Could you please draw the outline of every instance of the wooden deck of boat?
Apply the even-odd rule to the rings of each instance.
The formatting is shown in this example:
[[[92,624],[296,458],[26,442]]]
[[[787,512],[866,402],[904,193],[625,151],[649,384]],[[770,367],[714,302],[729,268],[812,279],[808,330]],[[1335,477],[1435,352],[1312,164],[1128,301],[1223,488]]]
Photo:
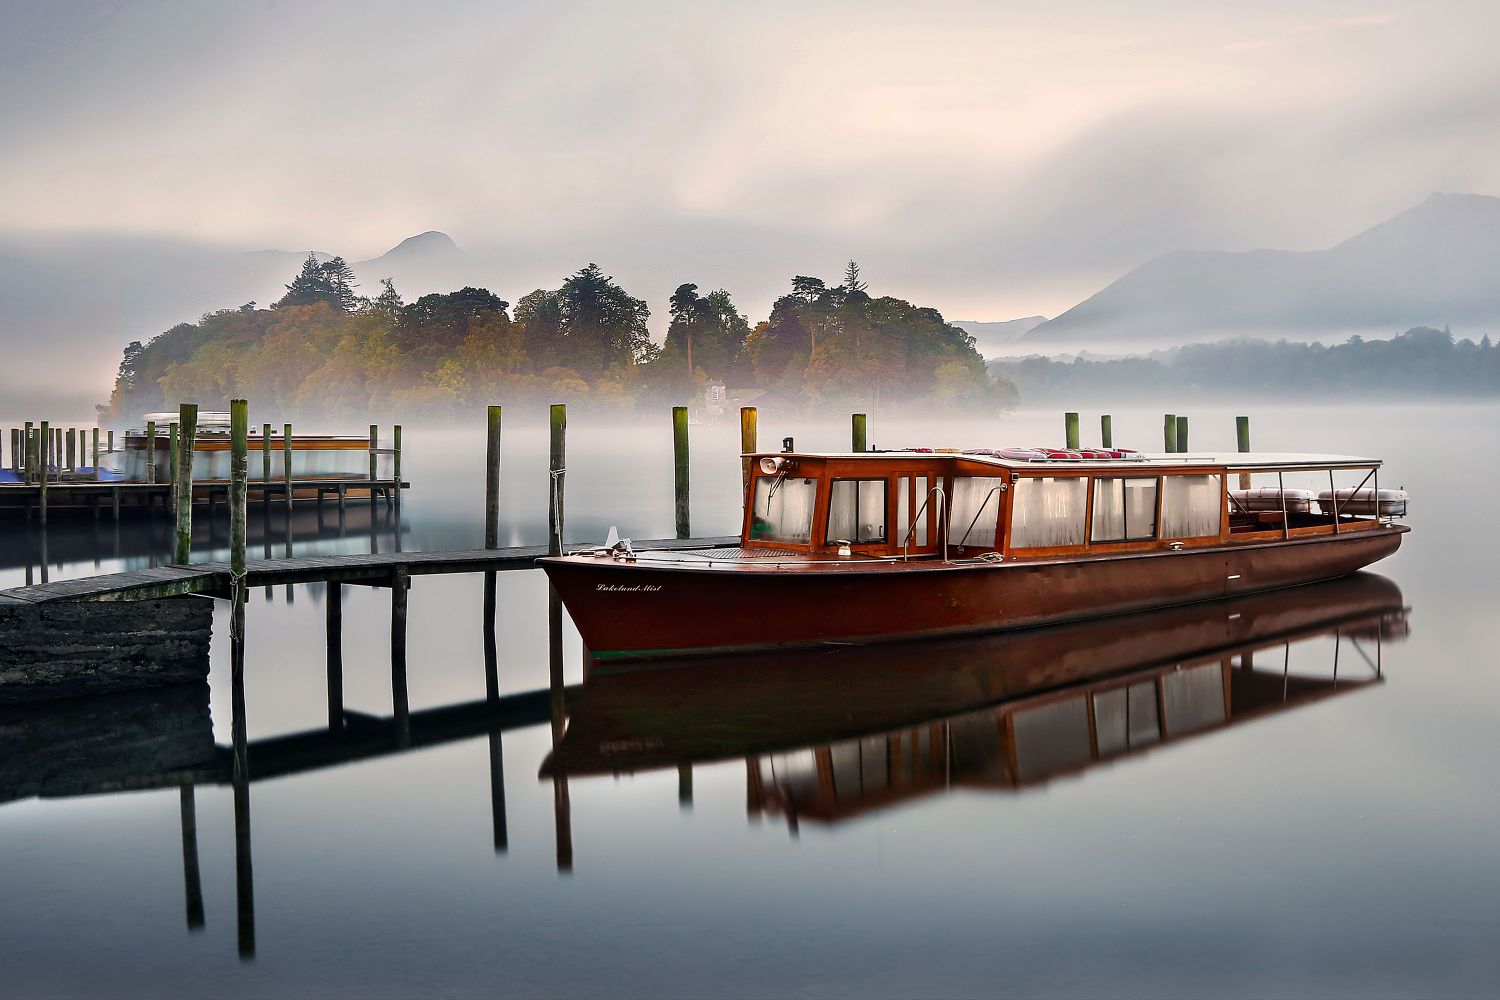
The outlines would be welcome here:
[[[379,585],[389,583],[397,573],[411,576],[532,569],[536,559],[547,554],[545,545],[511,548],[298,557],[247,561],[246,586],[261,586],[325,582]],[[153,599],[190,594],[227,596],[230,584],[230,565],[226,561],[172,566],[80,578],[0,590],[0,603],[42,603],[64,601],[121,601]],[[650,540],[636,543],[637,552],[738,546],[738,536]]]

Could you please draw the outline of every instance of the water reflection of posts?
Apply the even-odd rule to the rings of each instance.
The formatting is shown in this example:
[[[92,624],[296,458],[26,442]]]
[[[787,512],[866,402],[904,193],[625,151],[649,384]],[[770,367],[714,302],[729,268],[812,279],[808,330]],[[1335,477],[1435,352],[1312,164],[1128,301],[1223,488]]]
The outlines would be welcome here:
[[[495,623],[496,603],[496,573],[487,572],[484,583],[483,643],[486,678],[486,703],[492,714],[488,733],[492,812],[493,843],[496,854],[508,851],[508,826],[505,801],[502,734],[498,721],[493,714],[499,702],[498,664]]]
[[[244,681],[244,603],[238,600],[231,603],[231,686],[232,706],[233,790],[236,864],[237,922],[238,950],[241,959],[252,959],[255,953],[253,865],[251,849],[250,808],[250,767],[247,732]]]
[[[566,699],[563,675],[561,641],[561,604],[556,592],[549,588],[549,658],[551,730],[554,749],[559,745],[565,730]],[[560,873],[570,873],[573,868],[573,857],[569,787],[567,777],[553,776],[553,781],[557,868]]]
[[[195,792],[193,784],[185,784],[180,787],[180,811],[187,927],[191,931],[201,931],[206,923],[197,846]]]
[[[342,584],[331,580],[326,586],[327,698],[329,731],[340,731],[343,727],[342,639]]]
[[[404,748],[410,745],[410,719],[407,684],[407,655],[406,644],[407,622],[407,597],[410,585],[409,573],[403,568],[398,567],[392,570],[391,581],[392,598],[391,611],[391,673],[393,712],[396,724],[398,745]]]

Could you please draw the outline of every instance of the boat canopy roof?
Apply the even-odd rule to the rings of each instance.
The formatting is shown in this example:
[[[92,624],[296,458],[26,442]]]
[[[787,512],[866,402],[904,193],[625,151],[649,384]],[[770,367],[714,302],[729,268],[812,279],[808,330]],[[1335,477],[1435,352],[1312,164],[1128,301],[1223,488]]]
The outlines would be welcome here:
[[[1250,470],[1280,471],[1379,468],[1383,463],[1381,459],[1355,456],[1307,453],[1203,452],[1177,453],[1133,453],[1127,457],[1091,458],[1049,458],[1015,459],[989,454],[946,449],[858,452],[759,452],[747,454],[750,458],[771,457],[809,459],[862,460],[883,460],[958,459],[1010,469],[1045,468],[1060,469],[1151,466],[1220,467],[1235,471]]]

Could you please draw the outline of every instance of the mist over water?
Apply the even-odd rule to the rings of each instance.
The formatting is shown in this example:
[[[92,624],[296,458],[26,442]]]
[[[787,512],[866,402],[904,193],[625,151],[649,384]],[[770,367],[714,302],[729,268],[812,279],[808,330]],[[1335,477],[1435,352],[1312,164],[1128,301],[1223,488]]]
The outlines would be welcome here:
[[[747,764],[737,758],[693,768],[691,806],[680,805],[673,768],[569,780],[571,869],[560,873],[556,787],[537,773],[553,742],[546,724],[505,731],[500,764],[509,843],[495,851],[490,740],[486,736],[252,783],[255,961],[237,960],[234,814],[228,785],[199,785],[195,817],[206,926],[191,933],[185,923],[179,796],[176,788],[9,801],[0,806],[1,980],[14,995],[101,993],[542,995],[1487,995],[1500,972],[1494,832],[1500,825],[1492,772],[1500,747],[1500,681],[1493,670],[1494,547],[1474,522],[1475,501],[1500,489],[1500,471],[1473,447],[1500,416],[1500,406],[1196,407],[1189,410],[1192,451],[1234,450],[1234,415],[1249,413],[1255,450],[1346,453],[1386,459],[1380,483],[1412,492],[1411,531],[1398,555],[1371,568],[1397,584],[1411,610],[1411,637],[1382,646],[1383,683],[1015,791],[943,789],[830,824],[747,816]],[[400,517],[351,505],[340,531],[336,510],[250,511],[250,556],[296,554],[480,547],[483,533],[483,413],[463,427],[408,427],[402,470],[411,483]],[[611,524],[638,540],[673,534],[671,427],[666,415],[637,425],[579,413],[569,423],[566,499],[568,544],[600,540]],[[255,592],[247,608],[247,714],[251,741],[326,726],[323,586]],[[484,698],[481,576],[419,577],[410,594],[409,681],[413,711]],[[55,518],[46,535],[50,580],[170,561],[166,526]],[[505,694],[547,687],[546,585],[539,571],[498,574],[498,675]],[[380,718],[391,714],[387,590],[344,588],[344,707]],[[967,421],[870,418],[873,447],[969,447],[1061,443],[1062,413],[1028,409],[1004,418]],[[502,469],[501,544],[539,544],[546,538],[547,431],[508,411]],[[694,535],[734,534],[741,521],[737,425],[691,427]],[[761,414],[761,449],[847,449],[848,421],[805,422]],[[0,587],[40,578],[40,528],[13,526],[0,541]],[[217,609],[210,684],[213,738],[229,742],[228,620]],[[1115,445],[1160,450],[1160,411],[1114,410]],[[194,558],[222,558],[228,533],[198,510]],[[567,681],[581,679],[578,636],[565,625]],[[1331,641],[1297,643],[1292,665],[1329,656]],[[1097,444],[1098,414],[1082,404],[1084,445]]]

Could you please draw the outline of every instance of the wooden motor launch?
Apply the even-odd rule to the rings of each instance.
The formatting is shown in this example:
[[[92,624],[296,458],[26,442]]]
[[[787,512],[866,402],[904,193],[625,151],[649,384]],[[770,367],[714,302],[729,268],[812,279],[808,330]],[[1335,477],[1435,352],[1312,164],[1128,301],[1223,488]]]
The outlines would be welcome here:
[[[1016,787],[1120,756],[1381,683],[1382,643],[1406,637],[1409,613],[1399,587],[1384,577],[1362,572],[1333,582],[1049,627],[954,638],[676,658],[655,668],[595,671],[568,703],[566,733],[541,767],[542,776],[608,775],[732,759],[768,760],[808,748],[829,760],[799,770],[836,781],[841,806],[867,805],[868,769],[856,767],[851,788],[838,763],[851,752],[869,764],[872,733],[882,790],[903,786],[907,794],[946,786],[968,769],[974,777]],[[917,762],[928,764],[930,782],[911,772]]]
[[[540,561],[595,661],[952,635],[1058,623],[1212,600],[1345,576],[1394,553],[1408,528],[1394,520],[1407,512],[1406,492],[1379,488],[1379,459],[1308,454],[1142,454],[1120,450],[1085,452],[1045,449],[942,451],[928,449],[836,454],[795,452],[746,455],[750,465],[740,543],[734,548],[636,555],[627,540]]]

